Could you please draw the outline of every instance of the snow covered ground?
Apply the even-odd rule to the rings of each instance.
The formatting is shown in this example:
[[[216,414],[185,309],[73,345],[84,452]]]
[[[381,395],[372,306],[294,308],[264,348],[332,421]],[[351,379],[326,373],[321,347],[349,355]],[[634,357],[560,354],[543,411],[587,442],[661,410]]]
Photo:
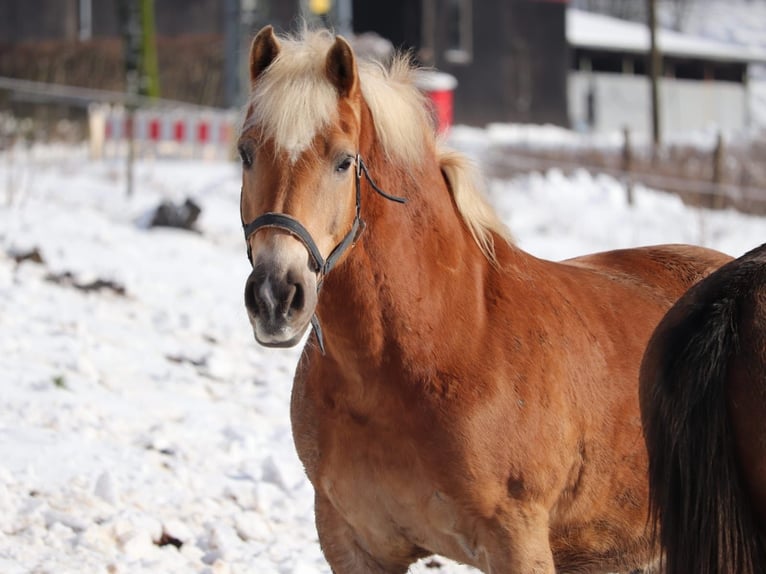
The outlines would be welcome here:
[[[312,492],[294,455],[287,408],[292,376],[299,350],[265,350],[255,345],[243,308],[242,289],[248,270],[238,217],[239,170],[235,164],[149,159],[138,164],[134,198],[125,198],[121,163],[88,160],[84,150],[41,148],[0,154],[0,539],[0,572],[7,573],[203,573],[312,574],[329,572],[319,549],[313,524]],[[537,256],[558,259],[597,250],[661,242],[684,242],[710,245],[737,256],[766,240],[766,219],[685,208],[676,197],[638,188],[635,207],[627,206],[623,187],[613,179],[580,173],[568,178],[555,171],[508,181],[490,181],[489,195],[523,247]],[[161,198],[179,200],[190,196],[203,207],[198,233],[143,228],[137,223]],[[455,131],[456,144],[474,152],[482,149],[481,133]],[[413,572],[460,573],[470,570],[439,559],[442,568],[414,567]],[[14,261],[14,257],[38,248],[44,263]],[[125,288],[124,296],[108,286]]]

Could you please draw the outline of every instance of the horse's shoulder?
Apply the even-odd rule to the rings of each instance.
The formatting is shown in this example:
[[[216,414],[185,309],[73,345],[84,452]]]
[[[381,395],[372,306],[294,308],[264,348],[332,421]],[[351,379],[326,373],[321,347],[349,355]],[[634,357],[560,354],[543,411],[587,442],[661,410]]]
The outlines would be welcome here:
[[[687,289],[726,263],[732,260],[730,256],[715,250],[697,246],[678,244],[669,244],[614,250],[586,255],[564,261],[566,265],[583,268],[607,275],[614,279],[647,286],[677,297]]]

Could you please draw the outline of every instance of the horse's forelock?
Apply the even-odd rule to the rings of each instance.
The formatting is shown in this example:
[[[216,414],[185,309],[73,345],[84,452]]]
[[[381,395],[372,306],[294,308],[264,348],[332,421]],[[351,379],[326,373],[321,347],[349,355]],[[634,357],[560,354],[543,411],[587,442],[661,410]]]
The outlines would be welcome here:
[[[258,79],[252,91],[243,130],[258,126],[266,137],[271,139],[294,160],[309,147],[316,135],[339,120],[337,91],[326,76],[325,67],[327,54],[334,41],[333,35],[324,30],[316,31],[304,31],[299,37],[281,37],[279,55]],[[390,160],[408,166],[421,160],[434,137],[423,96],[412,82],[412,68],[407,57],[396,56],[389,67],[358,60],[358,66],[362,95],[372,115],[377,138],[385,154]]]
[[[324,71],[325,57],[333,41],[332,35],[326,31],[303,32],[301,37],[280,37],[280,52],[268,68],[259,77],[253,88],[248,108],[249,114],[244,123],[243,132],[256,126],[262,130],[264,137],[273,140],[278,148],[287,152],[293,161],[310,146],[315,135],[338,118],[337,93],[326,77]]]

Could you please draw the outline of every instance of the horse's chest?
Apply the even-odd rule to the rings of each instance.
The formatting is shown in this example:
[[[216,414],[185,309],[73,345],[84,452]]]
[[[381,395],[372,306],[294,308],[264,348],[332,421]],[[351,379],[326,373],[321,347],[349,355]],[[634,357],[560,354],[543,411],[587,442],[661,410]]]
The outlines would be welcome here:
[[[423,465],[417,454],[405,446],[406,442],[391,436],[388,432],[376,437],[374,432],[356,429],[353,440],[349,440],[347,432],[337,433],[323,448],[315,486],[323,492],[347,521],[358,530],[367,530],[369,535],[377,538],[401,535],[418,538],[417,518],[423,516],[423,503],[436,488],[423,469]]]
[[[325,421],[319,434],[321,444],[312,481],[316,489],[329,500],[347,524],[352,527],[359,542],[374,554],[381,552],[390,555],[409,555],[418,548],[465,560],[471,560],[470,534],[465,534],[465,523],[457,513],[457,507],[443,491],[430,471],[434,466],[427,453],[417,447],[417,441],[396,428],[377,428],[373,425],[333,424]]]
[[[374,472],[360,461],[351,461],[345,460],[321,477],[318,487],[328,497],[334,507],[355,530],[375,546],[380,541],[395,538],[407,533],[412,523],[412,514],[416,506],[417,498],[411,489],[405,489],[400,478],[390,471]]]

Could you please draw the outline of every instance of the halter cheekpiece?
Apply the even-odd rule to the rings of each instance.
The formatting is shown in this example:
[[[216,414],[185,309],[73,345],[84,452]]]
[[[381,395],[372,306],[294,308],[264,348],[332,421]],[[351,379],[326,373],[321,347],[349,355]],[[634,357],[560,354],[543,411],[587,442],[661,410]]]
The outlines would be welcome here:
[[[252,265],[251,249],[248,241],[250,237],[260,229],[268,227],[285,230],[302,242],[306,248],[311,258],[313,270],[317,275],[317,293],[320,289],[325,275],[329,273],[348,249],[353,246],[365,228],[365,224],[361,216],[361,178],[363,174],[372,188],[380,195],[389,200],[403,204],[407,202],[406,198],[390,195],[379,188],[370,175],[366,165],[358,153],[355,157],[355,216],[351,229],[335,247],[326,259],[323,258],[319,249],[308,231],[298,220],[287,214],[270,212],[264,213],[248,224],[243,223],[244,234],[247,245],[247,256]],[[325,350],[322,331],[317,317],[315,313],[310,320],[316,334],[320,350],[324,354]]]

